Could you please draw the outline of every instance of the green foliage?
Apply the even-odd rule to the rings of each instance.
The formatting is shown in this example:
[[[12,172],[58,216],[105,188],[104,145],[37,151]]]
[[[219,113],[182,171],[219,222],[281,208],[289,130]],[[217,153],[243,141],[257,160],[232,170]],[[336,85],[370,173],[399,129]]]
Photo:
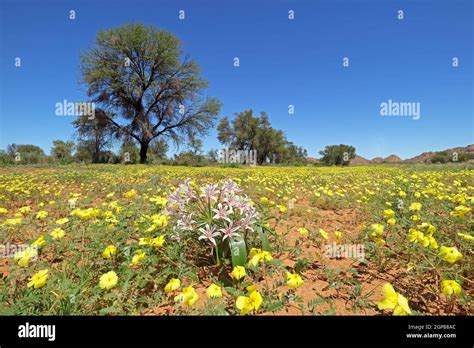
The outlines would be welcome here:
[[[284,133],[280,130],[274,129],[271,125],[268,116],[265,112],[261,112],[259,116],[254,117],[252,109],[235,114],[236,117],[231,121],[226,117],[221,120],[218,126],[218,138],[221,143],[229,146],[235,150],[257,150],[257,163],[261,165],[269,162],[276,163],[281,163],[304,162],[307,152],[303,149],[286,140]]]
[[[43,150],[39,147],[35,145],[25,144],[26,145],[16,144],[11,144],[7,146],[7,154],[13,159],[15,163],[20,164],[42,164],[47,163],[47,159],[45,154]]]
[[[234,266],[241,266],[245,267],[245,265],[247,258],[246,244],[244,239],[239,239],[235,238],[237,239],[229,239],[229,244],[232,262],[233,267]]]
[[[0,150],[0,166],[14,165],[14,159],[10,156],[3,150]]]
[[[334,145],[326,146],[324,150],[319,152],[322,157],[320,161],[326,165],[348,165],[351,159],[355,158],[355,149],[353,146],[340,144],[341,145]]]
[[[200,75],[200,71],[196,62],[188,59],[180,60],[182,54],[180,40],[173,34],[153,27],[140,24],[132,24],[97,33],[96,46],[81,54],[81,70],[84,82],[88,87],[88,95],[98,104],[113,112],[106,115],[108,123],[117,137],[129,140],[133,138],[140,146],[140,162],[145,163],[147,159],[147,154],[151,141],[163,135],[178,144],[185,139],[189,139],[199,135],[205,135],[213,125],[216,116],[219,112],[221,104],[217,99],[209,98],[203,100],[200,96],[203,89],[207,88],[207,83]],[[120,116],[120,121],[114,115]]]
[[[66,141],[60,140],[57,140],[53,141],[53,147],[51,151],[51,156],[60,163],[63,164],[67,164],[72,163],[73,159],[73,157],[72,153],[74,149],[74,142],[70,141],[64,142]]]
[[[454,163],[459,162],[465,162],[474,159],[474,154],[470,153],[461,153],[457,154],[453,153],[449,153],[446,151],[442,151],[444,152],[437,152],[427,161],[430,163],[440,163],[442,164],[452,162]]]
[[[451,156],[446,152],[438,152],[428,161],[431,163],[448,163],[450,160]]]
[[[110,156],[106,156],[107,149],[109,148],[113,140],[113,130],[108,121],[108,114],[100,108],[95,110],[94,117],[92,117],[85,115],[79,117],[74,120],[73,125],[75,128],[79,143],[77,147],[76,160],[88,163],[105,163],[109,162]]]
[[[167,152],[169,147],[167,143],[162,139],[159,140],[155,139],[150,143],[149,152],[149,156],[148,160],[150,163],[157,164],[163,164],[167,163]]]
[[[208,163],[205,157],[206,156],[193,154],[190,150],[186,152],[182,152],[178,154],[175,155],[173,160],[172,161],[171,165],[184,166],[192,166],[199,167],[206,166]]]
[[[121,163],[130,164],[134,164],[138,163],[140,159],[140,155],[138,147],[132,142],[128,142],[124,142],[121,147],[120,150],[119,155],[120,161]]]

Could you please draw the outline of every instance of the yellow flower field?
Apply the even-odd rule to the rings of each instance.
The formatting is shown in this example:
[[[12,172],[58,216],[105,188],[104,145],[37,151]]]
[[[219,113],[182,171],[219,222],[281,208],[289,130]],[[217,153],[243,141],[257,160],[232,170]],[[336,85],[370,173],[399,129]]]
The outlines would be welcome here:
[[[68,315],[73,314],[112,315],[302,315],[448,315],[473,314],[474,169],[458,166],[386,166],[327,168],[307,167],[201,168],[155,166],[73,165],[54,167],[22,167],[0,168],[0,234],[3,256],[0,260],[0,314]]]

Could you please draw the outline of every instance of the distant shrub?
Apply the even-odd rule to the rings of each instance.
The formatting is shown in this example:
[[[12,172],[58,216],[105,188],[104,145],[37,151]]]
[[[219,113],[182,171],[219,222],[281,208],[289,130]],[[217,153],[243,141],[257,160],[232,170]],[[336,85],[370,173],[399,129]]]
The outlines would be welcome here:
[[[14,165],[14,161],[12,157],[7,154],[4,150],[0,150],[0,166]]]
[[[472,153],[460,153],[455,156],[454,153],[449,153],[445,151],[441,152],[438,152],[433,155],[428,161],[428,163],[433,163],[431,164],[440,163],[447,163],[452,162],[456,163],[461,162],[465,162],[474,159],[474,154]]]
[[[195,154],[189,151],[190,152],[182,152],[176,155],[175,156],[172,162],[172,165],[179,166],[189,166],[200,167],[208,165],[208,162],[205,156],[201,155]]]
[[[446,163],[450,161],[450,157],[452,157],[446,152],[439,152],[434,155],[433,155],[429,161],[431,163]]]
[[[16,164],[44,164],[48,163],[48,159],[43,150],[39,147],[34,145],[26,144],[11,144],[7,146],[7,153]]]

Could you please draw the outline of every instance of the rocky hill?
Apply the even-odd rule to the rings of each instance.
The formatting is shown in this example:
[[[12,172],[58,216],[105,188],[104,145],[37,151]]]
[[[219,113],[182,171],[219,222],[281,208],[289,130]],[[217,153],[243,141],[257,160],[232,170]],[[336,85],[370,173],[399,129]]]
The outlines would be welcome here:
[[[455,152],[459,156],[467,156],[472,159],[469,161],[474,161],[474,144],[471,144],[464,147],[457,147],[440,151],[434,151],[424,152],[416,156],[409,159],[403,160],[397,155],[393,154],[385,158],[380,157],[376,157],[371,160],[365,158],[359,155],[357,155],[350,161],[350,165],[368,165],[372,164],[395,163],[430,163],[434,156],[441,156],[440,155],[451,158]],[[311,163],[318,163],[319,159],[307,157],[307,161]]]
[[[396,155],[393,154],[387,157],[383,160],[385,164],[386,163],[395,163],[402,162],[401,158]]]
[[[451,156],[455,153],[459,154],[457,155],[464,154],[470,154],[474,156],[474,144],[473,144],[463,147],[459,147],[433,152],[432,151],[428,152],[424,152],[421,154],[409,159],[405,160],[405,162],[410,163],[424,163],[428,162],[438,153],[446,153],[450,155]]]
[[[354,155],[356,156],[350,161],[350,165],[366,165],[371,164],[371,161],[365,158],[358,155]]]

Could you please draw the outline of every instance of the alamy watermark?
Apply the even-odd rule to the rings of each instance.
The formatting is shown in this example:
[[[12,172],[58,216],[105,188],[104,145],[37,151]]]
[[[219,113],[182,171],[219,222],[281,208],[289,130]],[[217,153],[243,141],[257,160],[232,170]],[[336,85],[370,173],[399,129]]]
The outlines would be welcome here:
[[[380,116],[393,116],[408,117],[412,117],[414,121],[419,119],[421,115],[421,108],[419,102],[399,102],[393,101],[390,99],[386,102],[382,102],[380,105]]]
[[[246,164],[251,166],[255,166],[258,164],[257,159],[257,150],[238,150],[226,148],[217,150],[217,161],[220,163],[227,163]],[[279,163],[280,155],[276,153],[271,153],[264,158],[262,163],[267,164],[274,164]]]
[[[219,163],[228,163],[247,164],[251,166],[256,166],[257,162],[257,150],[235,150],[227,148],[218,150],[217,159]]]
[[[48,325],[41,325],[31,324],[27,321],[24,325],[19,325],[18,330],[18,338],[46,338],[50,341],[55,341],[56,334],[56,328],[54,324]]]
[[[65,99],[61,102],[57,102],[55,105],[55,110],[56,116],[87,116],[91,120],[95,118],[95,112],[96,106],[94,102],[69,102]]]
[[[365,259],[365,250],[363,244],[336,244],[335,242],[325,245],[325,256],[329,258],[351,258],[356,259],[360,262],[363,262]]]
[[[11,244],[7,242],[6,244],[0,244],[0,258],[14,258],[17,253],[29,249],[39,249],[35,246],[31,246],[26,244]],[[30,259],[35,260],[36,260],[37,256],[34,256]]]

